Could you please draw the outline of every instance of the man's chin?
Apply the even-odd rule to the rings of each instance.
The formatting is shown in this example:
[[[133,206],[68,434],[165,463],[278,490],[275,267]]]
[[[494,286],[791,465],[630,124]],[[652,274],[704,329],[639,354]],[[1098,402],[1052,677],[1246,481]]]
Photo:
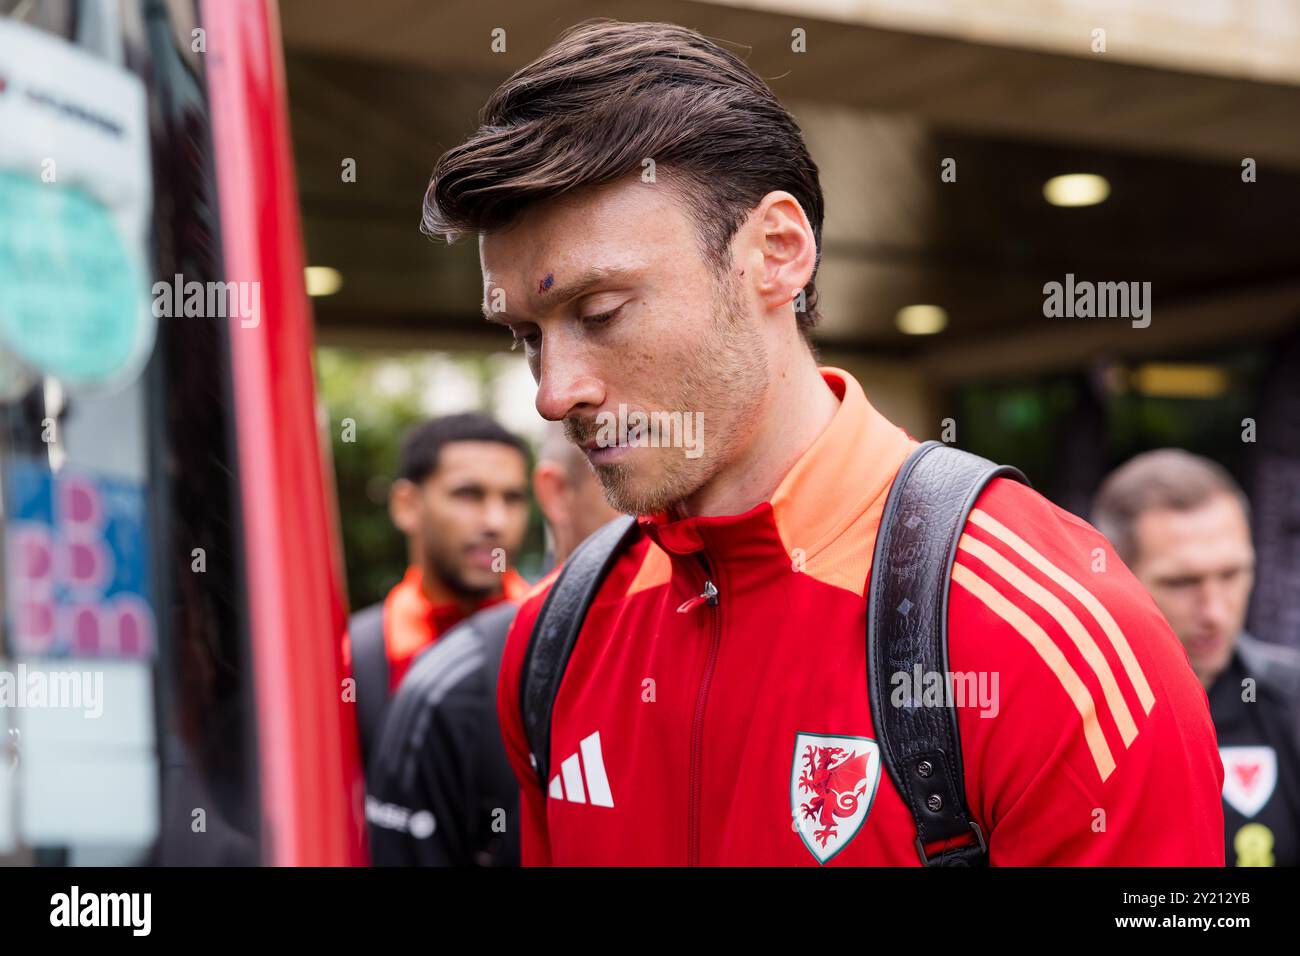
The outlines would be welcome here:
[[[1226,638],[1217,638],[1200,646],[1189,648],[1189,661],[1198,676],[1216,676],[1225,669],[1231,658],[1234,642]]]
[[[502,591],[502,574],[490,571],[461,573],[454,589],[460,598],[470,601],[482,601],[494,596]]]
[[[594,469],[606,499],[610,506],[622,513],[636,515],[649,515],[663,512],[693,494],[697,487],[693,487],[680,476],[658,474],[652,475],[639,474],[637,470],[621,463],[609,465],[595,465]]]

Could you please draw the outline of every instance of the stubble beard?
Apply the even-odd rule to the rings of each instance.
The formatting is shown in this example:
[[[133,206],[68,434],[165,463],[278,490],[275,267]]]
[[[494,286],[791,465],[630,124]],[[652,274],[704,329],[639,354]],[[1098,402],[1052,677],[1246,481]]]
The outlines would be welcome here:
[[[686,415],[703,412],[704,434],[703,452],[698,458],[688,458],[683,447],[638,448],[629,457],[634,460],[591,465],[609,504],[622,513],[644,515],[661,513],[696,494],[729,465],[738,447],[754,436],[768,386],[768,369],[762,338],[744,314],[737,285],[729,271],[715,292],[713,305],[699,345],[679,367],[667,402],[652,410],[679,411]],[[569,440],[579,444],[595,434],[595,428],[567,419],[564,426]]]
[[[433,571],[442,585],[459,599],[474,602],[483,601],[497,593],[501,577],[495,574],[490,582],[476,583],[469,580],[467,570],[458,559],[459,555],[449,546],[440,543],[440,538],[431,518],[426,515],[422,518],[421,533],[421,548],[424,554],[427,568]]]

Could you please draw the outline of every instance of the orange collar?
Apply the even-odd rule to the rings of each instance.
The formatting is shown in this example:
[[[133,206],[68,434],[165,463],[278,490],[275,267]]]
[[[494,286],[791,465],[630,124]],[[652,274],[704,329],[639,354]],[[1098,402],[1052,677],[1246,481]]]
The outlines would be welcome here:
[[[825,430],[785,476],[770,500],[781,537],[788,542],[796,536],[809,557],[840,536],[886,490],[915,442],[902,428],[889,421],[870,404],[861,385],[847,371],[825,366],[819,370],[828,386],[841,399],[840,407]]]
[[[529,588],[528,582],[512,569],[507,569],[503,576],[503,590],[501,594],[485,598],[467,611],[440,582],[433,582],[433,593],[427,595],[422,585],[422,570],[416,566],[410,566],[400,583],[390,591],[384,603],[384,633],[389,659],[395,661],[409,658],[472,613],[505,601],[521,601]]]
[[[741,515],[670,519],[666,513],[640,517],[641,526],[666,551],[686,555],[707,546],[711,550],[756,557],[771,544],[785,554],[798,547],[809,559],[845,532],[884,493],[914,442],[905,431],[891,423],[870,404],[860,384],[848,372],[825,366],[818,371],[841,404],[827,427],[784,477],[770,499]],[[776,541],[767,541],[762,526],[774,528]]]

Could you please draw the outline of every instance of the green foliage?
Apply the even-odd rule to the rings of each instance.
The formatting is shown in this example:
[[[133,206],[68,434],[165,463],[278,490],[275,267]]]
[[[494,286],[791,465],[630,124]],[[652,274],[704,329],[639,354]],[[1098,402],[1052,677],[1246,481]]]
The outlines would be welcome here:
[[[424,418],[421,391],[425,383],[418,356],[384,357],[333,349],[318,350],[317,369],[321,395],[326,407],[336,481],[349,601],[353,611],[381,600],[406,570],[406,541],[392,525],[387,509],[387,495],[396,466],[402,433]],[[387,382],[382,389],[376,381],[387,370],[387,378],[396,378],[393,369],[409,373],[409,388],[395,389]],[[356,423],[345,437],[345,429],[348,418]]]

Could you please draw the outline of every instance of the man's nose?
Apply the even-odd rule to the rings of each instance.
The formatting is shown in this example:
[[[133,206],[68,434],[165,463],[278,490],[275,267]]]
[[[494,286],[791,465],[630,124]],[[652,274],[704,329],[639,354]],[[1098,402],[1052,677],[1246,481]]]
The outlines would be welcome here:
[[[544,343],[539,360],[538,386],[535,403],[538,412],[545,420],[561,422],[577,410],[598,408],[604,400],[604,388],[601,381],[578,353],[566,349],[562,337],[559,341]]]
[[[1227,595],[1222,587],[1217,582],[1207,581],[1202,586],[1200,606],[1200,612],[1203,619],[1219,628],[1226,624],[1229,616]]]
[[[498,536],[504,532],[508,522],[508,505],[502,496],[489,496],[484,505],[482,520],[484,532],[489,535]]]

